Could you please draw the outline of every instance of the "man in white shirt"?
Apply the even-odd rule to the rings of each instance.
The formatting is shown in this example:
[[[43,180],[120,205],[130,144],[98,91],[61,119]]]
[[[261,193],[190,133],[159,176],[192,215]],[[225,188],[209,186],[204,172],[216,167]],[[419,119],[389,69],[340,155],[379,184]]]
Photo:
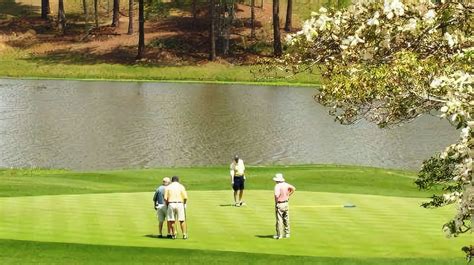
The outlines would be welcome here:
[[[235,155],[234,159],[230,165],[231,184],[234,191],[234,205],[238,207],[242,206],[243,202],[242,200],[244,187],[245,177],[245,168],[244,163],[242,159],[240,159],[238,155]],[[237,193],[239,196],[239,200],[237,200]]]

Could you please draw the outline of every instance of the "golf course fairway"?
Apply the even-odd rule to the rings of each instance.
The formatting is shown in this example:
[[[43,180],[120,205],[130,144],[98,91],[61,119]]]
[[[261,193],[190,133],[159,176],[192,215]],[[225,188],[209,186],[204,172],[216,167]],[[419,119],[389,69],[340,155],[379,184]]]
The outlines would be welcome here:
[[[225,167],[205,168],[187,168],[78,173],[58,170],[0,170],[0,264],[102,264],[106,263],[143,264],[159,263],[164,264],[420,264],[466,264],[460,247],[474,243],[473,234],[447,239],[441,231],[441,225],[453,215],[455,208],[424,209],[419,206],[429,193],[417,191],[413,183],[415,174],[402,171],[346,166],[295,166],[291,167],[250,167],[244,199],[247,205],[240,207],[231,207],[232,195]],[[187,210],[189,240],[157,239],[157,219],[152,204],[153,191],[163,176],[179,175],[188,190],[189,200]],[[295,184],[297,191],[290,201],[291,239],[273,240],[274,231],[274,214],[271,176],[277,172],[282,172],[290,183]],[[355,204],[355,208],[344,208],[343,204]]]

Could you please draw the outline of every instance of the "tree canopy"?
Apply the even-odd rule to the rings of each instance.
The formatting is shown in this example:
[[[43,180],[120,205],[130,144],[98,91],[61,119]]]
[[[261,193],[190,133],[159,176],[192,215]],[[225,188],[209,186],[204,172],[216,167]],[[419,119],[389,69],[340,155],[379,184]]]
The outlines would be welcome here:
[[[381,127],[390,126],[411,120],[425,113],[435,113],[445,118],[460,131],[459,140],[446,148],[443,152],[424,162],[416,183],[421,190],[441,185],[445,194],[433,196],[431,201],[422,205],[426,207],[436,207],[454,203],[458,204],[457,215],[443,227],[447,235],[457,235],[470,229],[473,206],[466,191],[472,187],[472,162],[474,142],[474,101],[472,67],[473,52],[473,16],[474,6],[472,2],[459,0],[433,2],[428,0],[419,0],[402,2],[398,0],[360,0],[344,10],[337,10],[321,8],[318,12],[313,12],[310,19],[304,22],[302,30],[286,37],[287,50],[279,62],[288,71],[299,72],[319,67],[324,78],[315,100],[330,108],[330,112],[342,123],[349,124],[363,118],[375,123]]]

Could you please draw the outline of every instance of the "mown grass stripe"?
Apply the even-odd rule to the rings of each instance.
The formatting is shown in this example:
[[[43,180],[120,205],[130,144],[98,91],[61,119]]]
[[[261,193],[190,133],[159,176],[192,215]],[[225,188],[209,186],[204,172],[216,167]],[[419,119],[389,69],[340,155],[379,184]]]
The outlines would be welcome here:
[[[161,183],[161,179],[165,176],[180,175],[184,185],[190,190],[229,190],[228,165],[219,167],[187,168],[172,168],[92,172],[75,172],[52,170],[0,170],[0,197],[25,195],[29,196],[38,195],[104,193],[113,192],[138,192],[153,191],[155,187]],[[286,178],[300,190],[312,191],[380,195],[402,197],[428,197],[432,192],[421,192],[417,190],[413,182],[415,173],[396,170],[388,170],[364,167],[329,165],[304,165],[302,166],[284,166],[256,167],[248,166],[247,173],[247,188],[255,190],[271,190],[273,186],[271,179],[276,172],[283,172]]]
[[[1,265],[32,264],[118,264],[203,264],[209,265],[218,264],[273,264],[298,265],[302,264],[323,265],[447,265],[465,265],[465,261],[462,257],[454,258],[354,258],[328,257],[290,256],[227,251],[151,248],[74,244],[8,240],[0,240],[0,261]]]

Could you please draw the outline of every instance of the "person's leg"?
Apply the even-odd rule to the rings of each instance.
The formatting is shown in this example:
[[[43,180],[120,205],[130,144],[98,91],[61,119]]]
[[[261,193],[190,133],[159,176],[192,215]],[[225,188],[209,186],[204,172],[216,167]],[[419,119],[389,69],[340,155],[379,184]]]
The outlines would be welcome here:
[[[159,227],[158,225],[159,231],[159,237],[162,237],[163,224],[165,220],[166,216],[166,206],[162,205],[161,204],[158,208],[158,215]]]
[[[183,204],[179,204],[177,210],[177,219],[179,222],[183,238],[183,239],[187,239],[187,229],[185,219],[186,221],[186,216],[185,209]]]
[[[175,237],[176,233],[174,226],[175,221],[168,221],[168,225],[170,229],[170,234],[173,236],[171,237]]]
[[[242,188],[240,191],[239,189],[239,202],[241,206],[242,204],[243,190]]]
[[[187,229],[186,222],[184,221],[180,221],[181,230],[183,234],[183,238],[186,239],[187,239]]]
[[[274,237],[274,238],[278,239],[281,238],[281,228],[283,221],[282,212],[279,208],[277,203],[277,207],[276,205],[275,210],[276,222],[275,227],[276,233]]]
[[[168,228],[170,233],[173,238],[175,238],[176,234],[176,231],[174,226],[175,220],[175,213],[174,208],[176,207],[172,204],[170,204],[169,206],[168,204],[167,214],[168,224]]]
[[[284,236],[285,238],[289,238],[290,236],[290,229],[289,214],[289,210],[287,210],[283,212],[283,220],[284,232]]]
[[[234,205],[237,205],[237,198],[238,190],[234,190]]]
[[[163,236],[162,235],[163,221],[159,221],[159,236]]]

